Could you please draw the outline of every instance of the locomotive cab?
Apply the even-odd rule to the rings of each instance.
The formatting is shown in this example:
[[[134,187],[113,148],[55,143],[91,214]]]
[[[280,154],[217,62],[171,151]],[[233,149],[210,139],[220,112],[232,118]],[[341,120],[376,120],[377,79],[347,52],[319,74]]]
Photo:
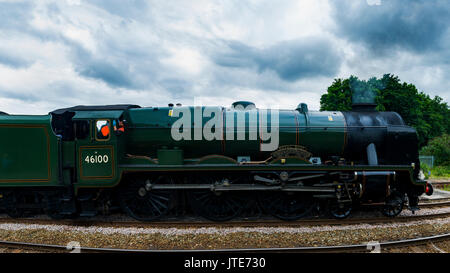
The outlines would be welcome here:
[[[122,137],[117,134],[117,124],[122,121],[123,111],[104,111],[94,112],[80,111],[75,114],[73,120],[78,123],[83,122],[89,124],[87,137],[75,140],[76,159],[77,165],[79,169],[77,183],[80,186],[91,186],[110,184],[115,184],[118,179],[117,162],[118,148]]]
[[[114,105],[110,106],[79,106],[57,110],[51,113],[53,117],[52,122],[55,132],[61,132],[63,140],[63,157],[66,164],[66,169],[70,170],[72,182],[76,191],[81,188],[104,187],[111,187],[117,185],[120,179],[120,173],[118,169],[118,158],[122,157],[124,153],[124,146],[126,135],[126,110],[130,108],[135,108],[140,107],[133,105]]]

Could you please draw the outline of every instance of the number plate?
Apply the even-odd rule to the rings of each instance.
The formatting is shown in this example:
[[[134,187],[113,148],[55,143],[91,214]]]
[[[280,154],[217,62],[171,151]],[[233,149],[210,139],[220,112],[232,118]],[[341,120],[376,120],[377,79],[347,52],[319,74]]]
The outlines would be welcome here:
[[[80,175],[81,179],[110,179],[115,176],[114,159],[114,154],[112,146],[102,146],[100,147],[80,147],[79,159],[80,165]]]

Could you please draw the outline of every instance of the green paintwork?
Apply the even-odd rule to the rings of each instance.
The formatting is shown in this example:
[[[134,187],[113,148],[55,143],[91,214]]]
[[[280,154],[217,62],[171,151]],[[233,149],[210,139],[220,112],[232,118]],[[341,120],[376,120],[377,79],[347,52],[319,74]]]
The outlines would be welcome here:
[[[195,164],[201,165],[212,164],[218,164],[233,165],[237,164],[237,161],[231,158],[219,155],[211,155],[200,158],[197,162],[196,160]]]
[[[122,116],[123,112],[124,111],[77,111],[73,119],[118,119]]]
[[[63,164],[66,168],[63,169],[63,182],[66,186],[71,184],[71,178],[72,174],[70,169],[68,168],[74,168],[76,167],[75,154],[76,156],[75,143],[74,141],[63,141],[62,144],[62,160]]]
[[[53,133],[50,122],[50,116],[18,116],[0,115],[0,186],[54,186],[59,184],[58,149],[58,137]]]
[[[158,149],[157,154],[158,161],[160,165],[183,165],[183,158],[184,160],[183,154],[183,150],[177,149]]]
[[[300,114],[304,116],[308,116],[308,122],[306,123],[306,127],[300,128],[299,141],[300,145],[307,147],[309,151],[313,153],[313,156],[342,155],[344,151],[344,147],[346,142],[345,128],[346,126],[344,117],[341,112],[327,112],[311,111],[306,114]],[[299,119],[301,120],[307,120],[306,119]]]
[[[90,125],[90,137],[76,141],[76,162],[78,171],[77,174],[77,182],[75,185],[75,189],[86,187],[111,187],[117,185],[120,180],[121,174],[117,167],[117,158],[124,158],[123,150],[118,143],[123,143],[124,135],[118,136],[114,133],[112,128],[110,128],[110,138],[106,140],[98,140],[94,137],[96,132],[95,125],[96,119],[93,119]],[[106,117],[99,117],[103,121]],[[111,127],[111,119],[110,124]]]
[[[311,164],[311,162],[303,160],[296,158],[285,158],[281,159],[277,159],[272,161],[271,160],[269,164],[279,164],[283,165],[290,164]]]
[[[107,145],[103,146],[92,145],[94,146],[79,146],[80,162],[80,177],[82,180],[101,179],[110,179],[114,177],[116,168],[114,164],[114,149],[112,145]]]

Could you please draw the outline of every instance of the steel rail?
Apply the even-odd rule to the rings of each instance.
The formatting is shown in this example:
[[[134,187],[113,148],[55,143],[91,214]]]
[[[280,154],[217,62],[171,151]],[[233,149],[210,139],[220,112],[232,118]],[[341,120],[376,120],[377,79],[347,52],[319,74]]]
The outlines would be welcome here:
[[[450,212],[426,215],[387,217],[375,217],[371,218],[363,217],[358,217],[339,220],[333,219],[306,219],[294,221],[268,220],[256,220],[220,222],[201,221],[189,222],[176,222],[172,221],[148,222],[114,222],[113,225],[117,225],[120,227],[140,227],[144,228],[149,227],[215,227],[280,227],[280,226],[287,227],[300,227],[321,225],[340,226],[345,225],[368,224],[391,223],[398,223],[441,218],[450,217]],[[105,224],[109,225],[112,223],[107,223]]]
[[[22,218],[23,219],[0,218],[0,223],[34,224],[51,225],[86,226],[125,228],[131,227],[138,228],[174,228],[209,227],[217,227],[219,228],[228,227],[301,227],[322,225],[335,226],[365,224],[374,224],[401,223],[450,217],[450,212],[446,212],[437,214],[406,216],[388,217],[358,217],[339,220],[333,219],[305,219],[294,221],[283,221],[275,219],[263,220],[239,220],[224,222],[198,221],[164,221],[144,222],[134,221],[108,220],[102,221],[86,219],[62,220]]]
[[[180,250],[144,249],[130,249],[108,248],[80,247],[67,246],[24,242],[0,241],[0,246],[12,248],[43,249],[53,251],[62,251],[66,252],[71,251],[102,253],[325,253],[348,252],[369,252],[374,244],[337,245],[333,246],[305,247],[279,248],[258,248],[236,249],[190,249]],[[417,238],[383,242],[378,243],[380,250],[384,247],[401,247],[413,245],[418,245],[430,242],[445,240],[450,239],[450,233],[446,233],[437,235]]]
[[[423,208],[436,207],[450,206],[450,201],[443,201],[441,202],[433,202],[421,203],[420,202],[419,207]]]
[[[431,184],[434,188],[439,189],[440,189],[450,186],[450,182],[431,182]]]

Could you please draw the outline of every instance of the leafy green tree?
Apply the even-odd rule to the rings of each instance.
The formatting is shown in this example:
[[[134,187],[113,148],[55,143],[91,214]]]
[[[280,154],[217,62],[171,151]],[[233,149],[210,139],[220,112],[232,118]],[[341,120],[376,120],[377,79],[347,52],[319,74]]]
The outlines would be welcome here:
[[[414,127],[418,131],[419,146],[424,146],[431,138],[439,136],[445,133],[450,134],[450,111],[447,104],[443,102],[441,98],[437,96],[433,99],[418,90],[413,84],[401,83],[398,77],[390,74],[386,74],[380,79],[372,78],[367,81],[362,81],[354,76],[350,76],[349,79],[335,79],[331,86],[327,89],[327,93],[321,96],[321,110],[330,111],[351,111],[352,97],[362,102],[370,102],[371,96],[369,90],[375,95],[375,102],[379,111],[393,111],[399,113],[407,124]]]
[[[355,76],[351,76],[350,79],[335,79],[333,83],[327,90],[327,94],[322,95],[320,102],[321,106],[320,111],[332,111],[336,110],[343,111],[350,111],[352,103],[351,98],[352,100],[352,92],[350,88],[350,80]]]
[[[420,154],[425,155],[433,155],[435,158],[435,165],[450,166],[450,136],[449,134],[445,134],[441,136],[434,138],[433,139],[429,141],[428,145],[422,148],[420,152]]]

